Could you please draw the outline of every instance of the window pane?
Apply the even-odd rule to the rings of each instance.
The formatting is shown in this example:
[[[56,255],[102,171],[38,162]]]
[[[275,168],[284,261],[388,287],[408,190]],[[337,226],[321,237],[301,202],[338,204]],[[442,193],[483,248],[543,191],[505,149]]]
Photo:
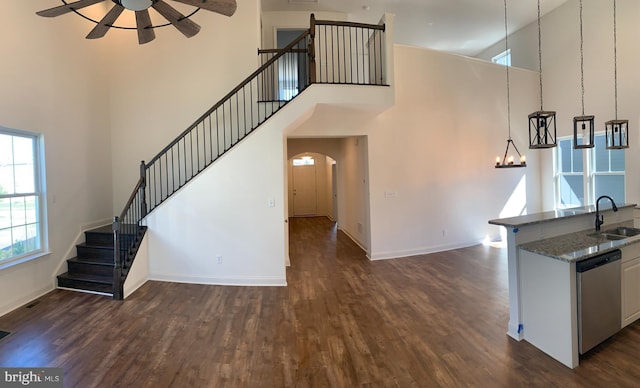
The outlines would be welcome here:
[[[38,217],[37,196],[29,196],[25,198],[25,215],[27,224],[32,224],[38,222]]]
[[[583,154],[582,150],[576,150],[572,149],[573,167],[573,172],[584,172],[584,169]]]
[[[15,190],[16,193],[31,193],[35,191],[34,183],[34,161],[33,157],[34,141],[32,138],[14,137],[13,147],[14,157]]]
[[[13,160],[12,147],[12,137],[4,134],[0,134],[0,165],[4,166],[5,165],[11,165]]]
[[[0,229],[4,229],[10,227],[11,225],[10,201],[9,198],[0,199]],[[0,244],[0,250],[2,247]]]
[[[26,246],[26,252],[30,252],[41,249],[39,230],[39,224],[30,224],[32,225],[27,225],[26,229],[27,233]]]
[[[6,130],[0,127],[0,260],[5,260],[29,254],[42,249],[44,244],[42,226],[40,219],[40,194],[39,190],[43,190],[44,182],[40,182],[37,173],[39,169],[39,159],[36,150],[36,144],[39,136],[20,131]]]
[[[11,222],[12,226],[24,225],[26,220],[24,197],[19,198],[13,198],[11,201]]]
[[[561,207],[565,207],[584,206],[584,180],[583,176],[569,176],[565,175],[560,177],[560,203]]]
[[[566,140],[561,140],[558,146],[559,148],[560,172],[572,172],[571,161],[571,142]]]
[[[606,143],[604,135],[596,135],[594,143],[595,143],[594,152],[595,164],[594,162],[596,172],[609,172],[609,152],[606,148]]]
[[[611,171],[620,171],[624,172],[625,170],[625,154],[623,150],[610,150],[611,167]]]
[[[613,198],[615,202],[620,204],[625,202],[625,194],[624,175],[603,175],[597,174],[594,176],[595,180],[595,199],[603,195],[607,195]]]
[[[13,164],[3,164],[3,162],[0,162],[0,195],[5,194],[14,194],[14,181]]]
[[[11,257],[11,246],[12,242],[11,235],[11,229],[7,228],[8,229],[0,229],[0,259],[5,259],[3,258]]]

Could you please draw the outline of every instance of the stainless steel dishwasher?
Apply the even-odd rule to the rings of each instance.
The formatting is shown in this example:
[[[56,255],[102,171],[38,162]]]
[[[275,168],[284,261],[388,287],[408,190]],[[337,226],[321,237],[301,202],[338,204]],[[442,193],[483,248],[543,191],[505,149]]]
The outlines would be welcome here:
[[[583,354],[616,333],[621,329],[621,250],[615,250],[601,255],[577,262],[576,264],[578,296],[578,327],[579,353]]]

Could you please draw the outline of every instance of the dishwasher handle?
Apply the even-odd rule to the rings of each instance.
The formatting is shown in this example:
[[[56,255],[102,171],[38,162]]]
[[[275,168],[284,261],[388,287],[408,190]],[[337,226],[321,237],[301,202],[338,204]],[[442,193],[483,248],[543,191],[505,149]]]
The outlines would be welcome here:
[[[576,272],[580,273],[588,271],[596,268],[616,261],[621,260],[621,252],[618,248],[618,250],[611,251],[604,254],[580,261],[576,263]]]

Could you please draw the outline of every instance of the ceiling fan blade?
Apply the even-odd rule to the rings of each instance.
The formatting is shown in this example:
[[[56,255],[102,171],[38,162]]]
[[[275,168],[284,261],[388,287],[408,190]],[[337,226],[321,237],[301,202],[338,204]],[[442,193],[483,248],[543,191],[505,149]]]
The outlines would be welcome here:
[[[37,15],[47,17],[53,17],[62,15],[70,12],[76,10],[93,5],[94,4],[105,1],[106,0],[82,0],[66,4],[52,8],[36,12]]]
[[[100,21],[91,31],[86,37],[88,39],[94,39],[103,37],[107,32],[116,20],[124,10],[125,8],[118,4],[115,4],[107,14]]]
[[[159,0],[152,5],[152,7],[165,18],[177,29],[188,38],[196,35],[200,31],[200,26],[191,20],[185,17],[185,16],[162,0]]]
[[[231,16],[236,12],[237,5],[235,0],[173,0],[178,2],[221,14],[227,16]]]
[[[138,36],[139,44],[144,44],[149,42],[155,39],[155,33],[153,29],[151,19],[147,9],[140,11],[135,11]]]

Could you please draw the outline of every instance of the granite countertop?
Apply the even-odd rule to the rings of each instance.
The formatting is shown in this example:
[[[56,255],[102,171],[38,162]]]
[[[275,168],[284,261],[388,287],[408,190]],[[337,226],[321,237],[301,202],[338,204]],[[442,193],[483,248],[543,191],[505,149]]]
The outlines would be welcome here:
[[[523,226],[547,222],[563,218],[578,216],[595,213],[596,209],[594,205],[586,206],[559,210],[537,213],[527,215],[498,219],[490,220],[489,224],[515,228],[521,227]],[[627,203],[616,206],[620,209],[631,207],[636,207],[636,204],[625,204]],[[600,211],[606,211],[611,210],[610,204],[600,207]]]
[[[640,235],[612,241],[598,236],[593,228],[592,229],[576,232],[523,244],[518,247],[521,249],[560,260],[570,262],[578,261],[592,257],[628,245],[640,242]],[[629,221],[620,223],[607,225],[603,225],[601,232],[605,232],[617,227],[633,227],[633,221]]]

